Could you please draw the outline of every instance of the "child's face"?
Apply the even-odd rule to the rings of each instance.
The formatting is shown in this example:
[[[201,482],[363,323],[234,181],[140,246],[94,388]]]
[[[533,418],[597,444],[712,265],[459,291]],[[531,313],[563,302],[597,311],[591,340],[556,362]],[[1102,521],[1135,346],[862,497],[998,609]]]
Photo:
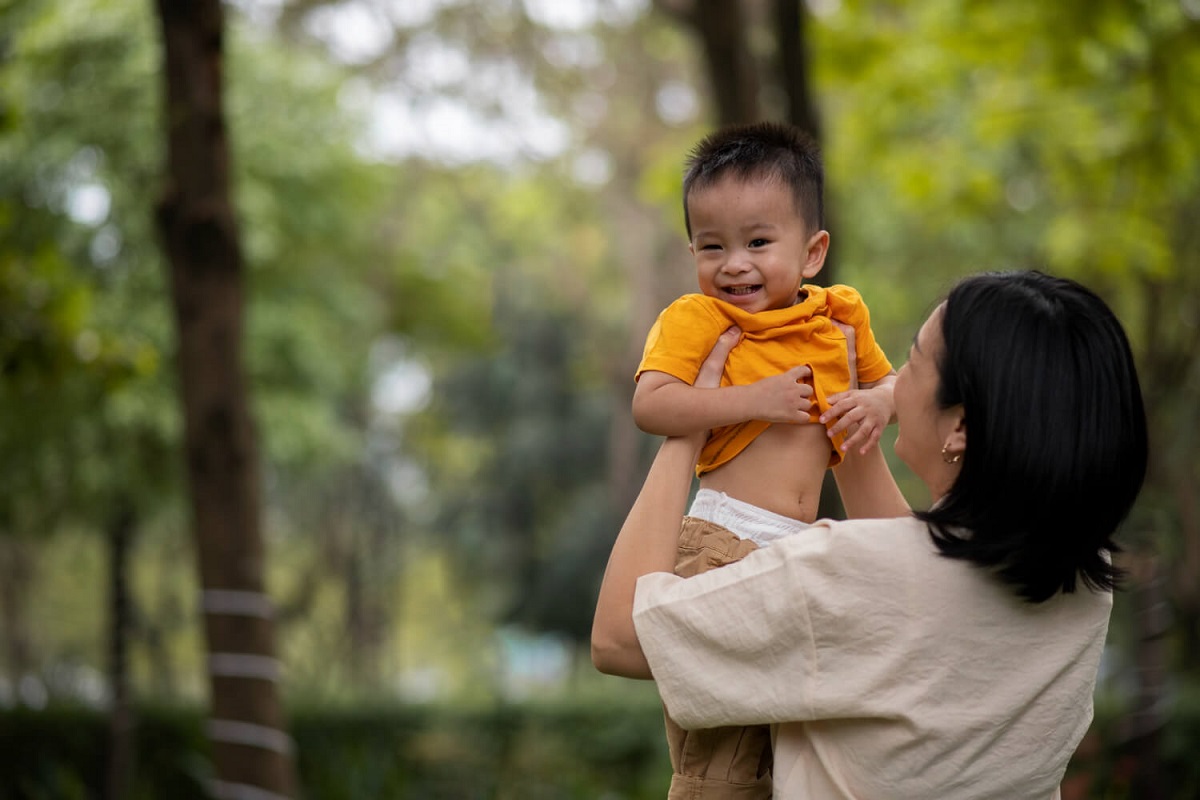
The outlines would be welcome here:
[[[687,200],[692,232],[690,247],[697,267],[699,287],[703,294],[731,303],[751,313],[794,305],[804,278],[813,278],[823,265],[828,236],[823,232],[809,232],[793,200],[792,194],[781,182],[766,180],[742,180],[731,175],[704,189],[692,191]]]

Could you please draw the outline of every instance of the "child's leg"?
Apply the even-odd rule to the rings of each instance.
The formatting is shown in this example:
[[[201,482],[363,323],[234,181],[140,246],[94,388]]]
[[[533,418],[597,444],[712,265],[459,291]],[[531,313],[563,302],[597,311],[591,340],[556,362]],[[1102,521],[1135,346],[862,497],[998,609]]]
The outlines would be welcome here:
[[[732,727],[685,731],[665,714],[668,744],[673,771],[669,800],[766,800],[772,793],[771,771],[773,760],[768,726]],[[759,547],[752,540],[740,538],[724,527],[706,520],[688,516],[682,522],[675,574],[688,577],[737,561]]]

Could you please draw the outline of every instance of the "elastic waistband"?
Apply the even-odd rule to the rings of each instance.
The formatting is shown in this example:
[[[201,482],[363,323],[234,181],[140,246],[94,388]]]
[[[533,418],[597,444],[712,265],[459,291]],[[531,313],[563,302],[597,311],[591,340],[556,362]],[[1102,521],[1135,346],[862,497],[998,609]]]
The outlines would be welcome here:
[[[699,489],[687,515],[712,522],[726,528],[742,539],[750,539],[760,546],[767,546],[773,541],[809,527],[808,523],[775,513],[711,489]]]

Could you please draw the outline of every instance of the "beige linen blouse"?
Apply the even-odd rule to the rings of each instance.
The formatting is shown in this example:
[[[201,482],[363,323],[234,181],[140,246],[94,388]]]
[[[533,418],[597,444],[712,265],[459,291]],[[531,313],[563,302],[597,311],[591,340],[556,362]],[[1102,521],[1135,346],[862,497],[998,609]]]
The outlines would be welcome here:
[[[686,580],[664,572],[643,576],[637,583],[634,617],[639,639],[670,715],[686,728],[775,723],[775,797],[796,800],[1014,800],[1055,798],[1067,763],[1092,720],[1093,692],[1112,603],[1111,593],[1081,589],[1033,606],[983,569],[938,555],[924,524],[910,517],[890,520],[822,521],[730,565]]]

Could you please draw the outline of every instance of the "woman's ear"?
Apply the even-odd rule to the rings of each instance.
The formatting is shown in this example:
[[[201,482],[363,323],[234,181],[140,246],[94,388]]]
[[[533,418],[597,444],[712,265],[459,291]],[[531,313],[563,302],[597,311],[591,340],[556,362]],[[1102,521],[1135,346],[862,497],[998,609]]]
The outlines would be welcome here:
[[[949,431],[943,441],[943,452],[955,456],[960,456],[965,452],[967,445],[967,429],[965,419],[965,413],[961,405],[947,410],[949,425]]]

